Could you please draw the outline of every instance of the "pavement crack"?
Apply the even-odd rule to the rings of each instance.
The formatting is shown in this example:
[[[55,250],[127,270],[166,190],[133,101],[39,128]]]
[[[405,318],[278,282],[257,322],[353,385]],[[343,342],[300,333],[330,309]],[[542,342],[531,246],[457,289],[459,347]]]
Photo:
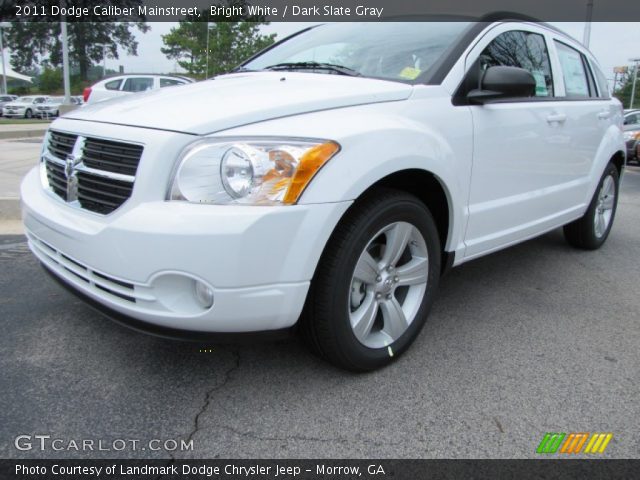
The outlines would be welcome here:
[[[240,367],[241,360],[239,348],[232,351],[234,357],[234,361],[232,366],[224,372],[223,381],[215,385],[206,392],[203,404],[194,418],[193,427],[187,436],[185,441],[186,445],[190,443],[195,435],[201,430],[200,419],[207,411],[216,393],[227,385],[231,379],[233,372]],[[169,467],[175,463],[177,459],[173,452],[169,451],[166,453],[169,455],[170,459],[166,466]],[[155,479],[158,480],[165,477],[163,474]]]
[[[214,386],[206,392],[204,402],[194,419],[193,426],[186,439],[186,443],[189,443],[201,428],[200,421],[201,417],[206,413],[215,395],[215,393],[224,388],[228,384],[232,377],[233,372],[240,367],[241,359],[239,349],[237,349],[232,351],[234,358],[234,363],[230,368],[225,371],[222,382]]]
[[[496,425],[500,433],[504,433],[504,431],[503,427],[501,423],[498,419],[497,417],[493,417],[494,422]]]

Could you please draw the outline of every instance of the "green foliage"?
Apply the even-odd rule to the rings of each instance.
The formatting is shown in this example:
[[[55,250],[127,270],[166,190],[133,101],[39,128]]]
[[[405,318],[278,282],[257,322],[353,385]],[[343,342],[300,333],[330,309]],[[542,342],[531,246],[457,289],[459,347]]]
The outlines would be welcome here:
[[[165,46],[160,50],[170,59],[177,60],[178,64],[191,75],[199,78],[203,78],[230,71],[243,61],[274,42],[275,34],[263,35],[259,33],[260,25],[269,25],[263,18],[249,17],[231,19],[236,21],[224,21],[216,22],[216,17],[209,17],[208,12],[203,11],[200,17],[192,16],[181,22],[177,28],[172,28],[169,34],[162,36]],[[227,4],[241,6],[247,4],[244,0],[233,0]],[[207,33],[209,37],[209,48],[207,52]],[[207,73],[207,53],[209,66]],[[213,22],[207,29],[208,22]]]
[[[58,68],[53,69],[51,68],[46,68],[41,74],[38,79],[39,83],[39,88],[42,93],[55,93],[62,88],[63,84],[63,78],[62,69]]]
[[[625,109],[630,108],[633,77],[633,68],[630,68],[629,71],[619,82],[620,87],[616,89],[613,95],[620,100]],[[634,108],[640,108],[640,76],[636,81],[636,88],[633,102]]]
[[[145,33],[149,28],[142,17],[136,18],[134,22],[117,22],[115,18],[104,16],[97,22],[67,22],[70,63],[78,66],[81,78],[86,81],[89,68],[93,62],[98,63],[102,61],[105,50],[108,58],[118,59],[118,47],[124,48],[129,55],[136,55],[138,45],[133,33],[133,27]],[[6,30],[7,45],[11,50],[11,65],[18,71],[23,71],[45,61],[55,67],[62,65],[62,48],[59,22],[12,22],[12,28]],[[102,5],[117,5],[121,7],[137,7],[142,0],[105,0]],[[89,7],[95,3],[91,0],[79,0],[73,3],[78,7]],[[33,0],[32,4],[49,4],[43,0]],[[107,45],[105,49],[100,45]]]

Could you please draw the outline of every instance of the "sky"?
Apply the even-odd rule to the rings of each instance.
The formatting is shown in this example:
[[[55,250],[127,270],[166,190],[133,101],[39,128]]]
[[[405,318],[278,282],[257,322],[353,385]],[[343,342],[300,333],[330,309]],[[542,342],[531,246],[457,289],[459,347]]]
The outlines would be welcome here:
[[[592,26],[590,49],[600,63],[606,76],[612,84],[614,66],[630,65],[629,58],[640,58],[640,23],[601,23],[595,22]],[[167,34],[177,23],[150,22],[151,30],[144,34],[136,30],[136,37],[139,43],[138,56],[129,56],[120,51],[120,59],[107,58],[106,67],[117,71],[121,64],[126,72],[164,73],[181,71],[176,62],[168,59],[159,49],[163,46],[162,35]],[[278,39],[286,36],[308,26],[313,23],[289,22],[274,22],[262,28],[263,33],[276,33]],[[582,40],[584,27],[584,22],[556,22],[552,24],[577,39]],[[8,60],[8,51],[5,56]]]

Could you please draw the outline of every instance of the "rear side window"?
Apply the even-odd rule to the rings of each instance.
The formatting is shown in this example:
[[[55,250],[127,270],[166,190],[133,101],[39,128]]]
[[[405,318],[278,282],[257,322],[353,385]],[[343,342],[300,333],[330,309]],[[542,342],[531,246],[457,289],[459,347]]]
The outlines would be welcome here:
[[[143,78],[134,77],[126,79],[123,89],[124,91],[133,92],[142,92],[153,88],[153,78]]]
[[[116,79],[118,80],[113,80],[105,84],[105,89],[110,90],[119,90],[120,86],[122,82],[122,79]]]
[[[508,66],[526,69],[532,74],[536,82],[536,97],[550,97],[554,96],[553,83],[549,55],[544,37],[539,34],[522,31],[510,31],[502,34],[497,37],[488,45],[479,58],[481,72],[492,66]]]
[[[605,76],[599,68],[593,63],[591,63],[592,70],[595,74],[597,82],[599,89],[599,93],[598,97],[608,99],[610,98],[609,87],[608,82]]]
[[[590,72],[587,71],[584,56],[575,49],[560,42],[556,41],[556,46],[558,53],[558,57],[561,65],[565,87],[566,96],[576,98],[588,98],[595,95],[594,85],[590,85]]]
[[[624,120],[624,124],[627,125],[631,125],[640,124],[640,113],[636,113],[628,115],[627,115]]]
[[[10,97],[0,97],[0,101],[4,102],[5,101],[10,101],[13,99]]]
[[[170,86],[183,85],[184,83],[185,82],[179,80],[166,78],[161,78],[160,81],[160,86],[161,88]]]

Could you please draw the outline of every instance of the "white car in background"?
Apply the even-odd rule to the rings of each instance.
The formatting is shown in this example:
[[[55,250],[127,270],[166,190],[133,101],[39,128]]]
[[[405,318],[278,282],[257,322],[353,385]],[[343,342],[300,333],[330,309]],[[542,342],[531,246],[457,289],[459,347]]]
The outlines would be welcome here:
[[[339,367],[359,371],[376,369],[399,357],[419,335],[433,303],[441,274],[448,269],[563,226],[568,244],[591,251],[603,245],[613,225],[625,158],[621,103],[610,96],[606,79],[593,55],[578,42],[547,24],[508,20],[500,22],[338,23],[312,27],[254,56],[233,73],[176,89],[90,105],[57,119],[46,134],[39,165],[24,178],[21,189],[24,225],[31,250],[55,278],[92,305],[129,326],[171,337],[299,329],[313,350]]]
[[[19,97],[15,95],[0,95],[0,118],[2,115],[2,110],[5,105],[14,101]]]
[[[60,116],[60,107],[64,102],[64,96],[54,96],[56,97],[51,97],[44,103],[36,107],[36,116],[40,118],[52,118]],[[77,105],[79,106],[83,104],[82,98],[77,96],[70,96],[70,103],[73,105]]]
[[[84,88],[83,97],[85,103],[90,104],[121,96],[173,86],[185,85],[193,82],[193,80],[186,77],[159,75],[140,75],[131,74],[112,77],[102,80],[90,87]]]
[[[33,118],[37,113],[37,107],[45,103],[50,98],[47,96],[27,96],[21,97],[3,106],[3,117],[14,117]]]

